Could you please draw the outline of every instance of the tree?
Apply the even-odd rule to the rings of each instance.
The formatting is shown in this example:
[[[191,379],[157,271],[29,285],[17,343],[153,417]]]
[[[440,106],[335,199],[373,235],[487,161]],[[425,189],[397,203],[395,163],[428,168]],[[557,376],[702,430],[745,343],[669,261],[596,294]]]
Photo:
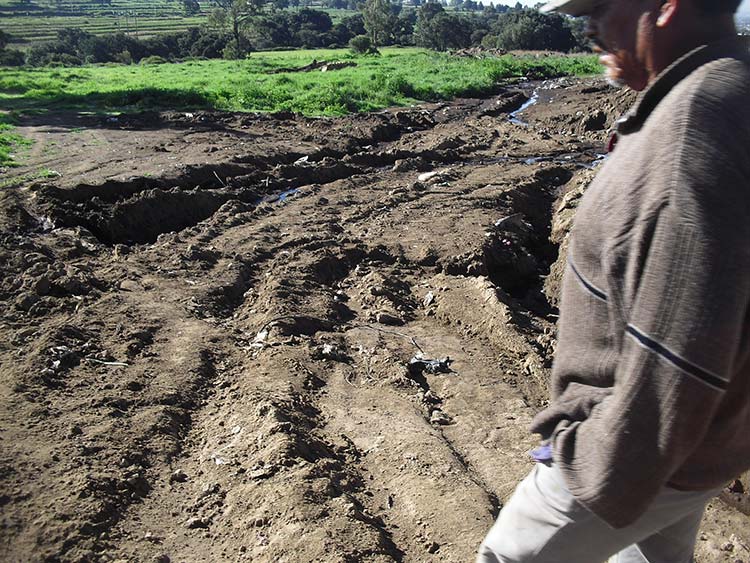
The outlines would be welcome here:
[[[466,18],[456,14],[448,14],[441,5],[433,2],[422,5],[419,11],[414,32],[414,38],[417,45],[440,51],[468,47],[471,43],[472,26]]]
[[[232,48],[227,51],[234,58],[240,58],[245,54],[246,50],[243,39],[242,29],[250,19],[261,11],[265,3],[265,0],[214,0],[214,3],[225,12],[226,18],[231,24],[231,29],[234,40]]]
[[[1,30],[0,31],[0,50],[4,50],[7,45],[9,41],[9,37],[6,33]]]
[[[392,31],[395,24],[395,17],[391,9],[390,0],[367,0],[362,8],[362,14],[365,27],[374,47],[381,45],[392,35]]]
[[[523,10],[519,12],[514,11],[504,14],[493,24],[492,33],[498,37],[495,47],[508,50],[517,49],[525,49],[569,51],[579,46],[566,19],[558,14],[544,14],[534,10]]]
[[[183,0],[184,12],[186,16],[191,16],[200,13],[200,3],[196,0]]]
[[[208,16],[207,21],[208,26],[220,30],[225,30],[228,26],[228,15],[226,11],[220,8],[216,8],[212,10]]]

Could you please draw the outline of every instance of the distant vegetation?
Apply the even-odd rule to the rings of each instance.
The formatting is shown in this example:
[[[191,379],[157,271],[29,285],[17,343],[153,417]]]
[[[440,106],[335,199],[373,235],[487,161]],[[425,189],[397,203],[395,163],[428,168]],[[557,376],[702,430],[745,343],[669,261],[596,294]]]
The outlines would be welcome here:
[[[305,7],[307,0],[156,0],[102,0],[84,1],[0,0],[1,30],[0,65],[63,66],[111,62],[127,64],[154,57],[175,61],[191,58],[242,59],[252,52],[273,49],[346,47],[355,37],[366,36],[371,40],[367,51],[374,52],[382,46],[419,46],[441,51],[480,46],[493,49],[540,49],[560,51],[585,50],[586,44],[579,21],[503,4],[483,6],[473,0],[450,0],[450,6],[433,1],[409,0],[409,5],[383,0],[326,0],[316,9]],[[362,38],[354,42],[354,49],[362,53]],[[79,18],[75,26],[68,19]]]
[[[382,48],[382,56],[354,55],[345,50],[297,51],[255,54],[249,59],[234,61],[192,61],[175,64],[92,66],[73,68],[6,69],[0,75],[0,106],[19,111],[68,107],[92,110],[154,109],[210,109],[252,111],[292,111],[312,115],[338,115],[424,101],[449,99],[459,96],[482,96],[496,92],[503,80],[521,77],[544,78],[568,75],[597,73],[599,68],[596,56],[582,55],[539,57],[506,55],[501,57],[481,59],[461,57],[414,48]],[[338,70],[295,72],[291,69],[309,65],[314,59],[344,61],[353,65]]]

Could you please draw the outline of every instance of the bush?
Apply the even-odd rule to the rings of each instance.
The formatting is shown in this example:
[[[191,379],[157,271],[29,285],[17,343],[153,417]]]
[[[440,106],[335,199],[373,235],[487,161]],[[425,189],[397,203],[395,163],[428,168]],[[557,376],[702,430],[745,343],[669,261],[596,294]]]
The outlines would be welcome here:
[[[349,40],[349,46],[352,51],[356,54],[368,54],[372,53],[377,50],[373,48],[371,40],[368,36],[364,35],[358,35]]]
[[[144,58],[140,60],[140,65],[150,65],[163,64],[169,62],[161,56],[153,55]]]
[[[20,66],[24,65],[25,59],[23,52],[18,50],[10,49],[6,49],[1,51],[0,52],[0,66]]]

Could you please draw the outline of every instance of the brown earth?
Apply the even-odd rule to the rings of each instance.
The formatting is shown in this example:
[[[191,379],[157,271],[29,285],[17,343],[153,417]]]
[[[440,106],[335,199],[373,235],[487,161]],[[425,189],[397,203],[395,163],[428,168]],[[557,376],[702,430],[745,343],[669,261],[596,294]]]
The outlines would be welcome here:
[[[469,562],[502,504],[531,465],[526,452],[535,442],[526,425],[544,403],[553,348],[556,293],[565,238],[579,196],[594,174],[612,122],[633,99],[594,80],[565,80],[517,86],[490,100],[466,100],[337,119],[311,119],[289,114],[167,113],[104,117],[64,113],[28,118],[19,132],[37,141],[24,167],[3,173],[0,222],[2,277],[0,416],[0,558],[5,561]],[[709,507],[699,542],[699,562],[750,560],[746,477]],[[508,118],[536,89],[539,99],[513,121]]]

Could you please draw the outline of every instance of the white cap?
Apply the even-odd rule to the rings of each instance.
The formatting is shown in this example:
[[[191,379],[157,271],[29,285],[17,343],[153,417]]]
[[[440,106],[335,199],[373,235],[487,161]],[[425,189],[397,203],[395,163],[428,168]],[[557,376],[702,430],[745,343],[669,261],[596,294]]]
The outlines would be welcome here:
[[[590,14],[593,9],[599,4],[601,0],[552,0],[543,6],[540,11],[545,12],[558,12],[574,16],[580,16]]]

